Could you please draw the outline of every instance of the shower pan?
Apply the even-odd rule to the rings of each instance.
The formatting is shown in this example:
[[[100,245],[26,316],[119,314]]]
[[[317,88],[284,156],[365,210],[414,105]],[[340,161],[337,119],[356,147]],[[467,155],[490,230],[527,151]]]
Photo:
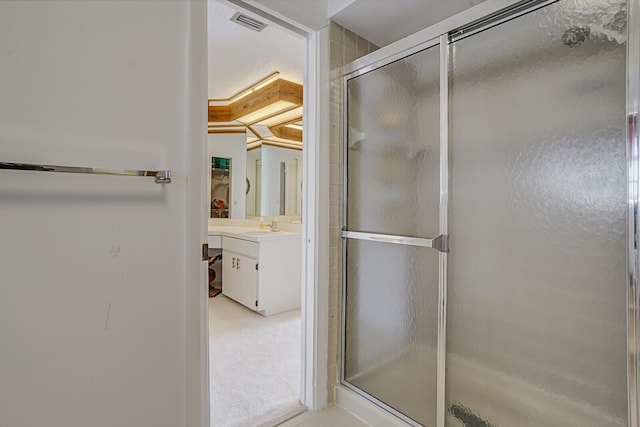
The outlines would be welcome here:
[[[563,0],[522,2],[442,34],[431,33],[423,42],[364,65],[356,64],[344,71],[344,172],[342,342],[341,384],[411,425],[466,427],[637,426],[635,337],[637,297],[636,217],[638,164],[637,115],[627,105],[636,105],[638,29],[627,30],[627,15],[637,17],[636,6],[615,0],[595,1]]]

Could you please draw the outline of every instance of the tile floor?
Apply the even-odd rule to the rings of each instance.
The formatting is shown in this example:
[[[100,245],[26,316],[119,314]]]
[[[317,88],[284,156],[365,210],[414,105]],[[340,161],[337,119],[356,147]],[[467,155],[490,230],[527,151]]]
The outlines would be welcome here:
[[[331,406],[320,411],[314,412],[306,412],[279,425],[279,427],[366,427],[368,425],[353,416],[344,410],[336,406]]]

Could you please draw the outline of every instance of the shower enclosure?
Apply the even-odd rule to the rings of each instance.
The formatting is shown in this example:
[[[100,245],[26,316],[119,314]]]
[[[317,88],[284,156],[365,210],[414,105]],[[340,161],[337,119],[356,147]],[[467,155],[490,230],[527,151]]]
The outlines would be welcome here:
[[[637,120],[638,2],[561,0],[522,2],[446,32],[426,31],[424,41],[405,50],[382,52],[373,64],[356,63],[344,72],[344,157],[342,384],[414,426],[637,426],[636,346],[638,153]]]

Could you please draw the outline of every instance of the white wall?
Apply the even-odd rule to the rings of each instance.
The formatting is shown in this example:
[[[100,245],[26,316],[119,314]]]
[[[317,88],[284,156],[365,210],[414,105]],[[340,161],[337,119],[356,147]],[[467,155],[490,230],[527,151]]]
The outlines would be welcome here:
[[[299,170],[302,168],[302,152],[298,150],[288,149],[264,145],[262,147],[262,208],[262,216],[275,216],[279,215],[280,201],[280,163],[293,159],[298,159]],[[297,188],[301,188],[301,177],[300,173],[297,178],[299,180]]]
[[[91,426],[95,427],[182,426],[187,425],[187,333],[185,249],[186,245],[187,177],[185,150],[194,124],[187,120],[188,87],[189,5],[186,1],[136,2],[1,1],[0,6],[0,160],[114,168],[173,169],[173,184],[157,185],[149,177],[120,177],[12,171],[0,171],[0,272],[0,426]]]
[[[209,164],[212,157],[231,158],[231,178],[230,191],[231,197],[229,218],[245,218],[246,165],[247,152],[246,149],[246,134],[211,134],[208,136],[209,154]],[[210,197],[210,191],[208,191],[208,197]]]

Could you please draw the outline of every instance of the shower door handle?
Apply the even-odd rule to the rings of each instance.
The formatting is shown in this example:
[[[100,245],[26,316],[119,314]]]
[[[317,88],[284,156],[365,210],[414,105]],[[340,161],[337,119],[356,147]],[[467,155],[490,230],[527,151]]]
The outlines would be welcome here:
[[[341,235],[342,238],[350,238],[360,240],[365,240],[386,243],[398,244],[412,246],[431,248],[444,253],[449,252],[449,235],[440,235],[433,239],[422,238],[406,236],[392,235],[376,233],[360,232],[342,230]]]

